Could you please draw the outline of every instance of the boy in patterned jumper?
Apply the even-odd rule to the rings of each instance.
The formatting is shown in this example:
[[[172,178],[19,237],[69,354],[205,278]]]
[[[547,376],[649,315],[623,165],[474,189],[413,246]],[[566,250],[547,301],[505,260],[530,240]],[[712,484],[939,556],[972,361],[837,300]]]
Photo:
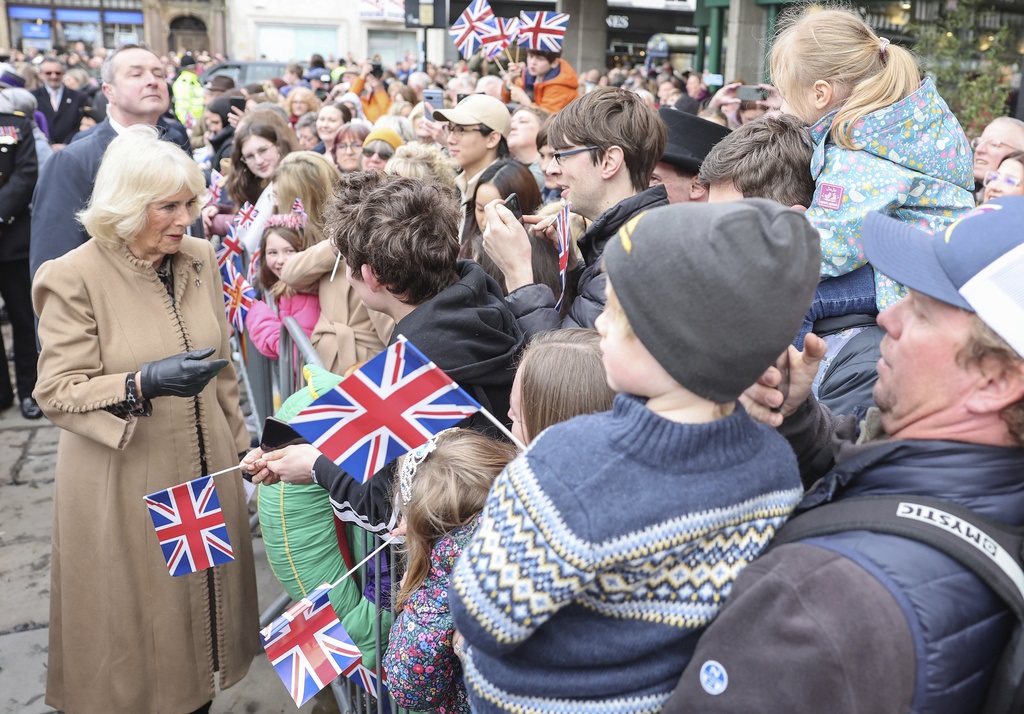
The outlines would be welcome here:
[[[785,349],[797,331],[815,290],[820,253],[817,235],[801,214],[764,199],[718,204],[679,204],[650,210],[627,222],[604,252],[609,284],[606,309],[597,320],[608,382],[618,393],[611,412],[576,418],[545,430],[498,478],[489,495],[478,532],[457,565],[450,594],[452,615],[465,640],[465,676],[472,707],[475,712],[656,712],[666,702],[702,631],[717,613],[739,571],[762,552],[801,496],[797,463],[781,435],[751,420],[736,400]]]

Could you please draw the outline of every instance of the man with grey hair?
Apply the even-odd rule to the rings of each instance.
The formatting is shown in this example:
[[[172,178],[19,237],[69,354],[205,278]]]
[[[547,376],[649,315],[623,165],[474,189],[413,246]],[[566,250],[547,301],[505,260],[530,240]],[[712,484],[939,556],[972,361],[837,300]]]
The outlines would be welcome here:
[[[127,127],[137,124],[157,125],[170,104],[163,64],[153,52],[140,46],[128,45],[110,54],[104,62],[101,73],[103,94],[107,101],[107,118],[91,130],[78,135],[75,141],[50,158],[40,176],[33,199],[32,234],[30,257],[30,268],[32,276],[43,262],[60,256],[87,241],[89,237],[76,220],[76,215],[87,203],[103,155],[110,142]],[[171,141],[178,138],[177,133],[165,132],[164,138]]]

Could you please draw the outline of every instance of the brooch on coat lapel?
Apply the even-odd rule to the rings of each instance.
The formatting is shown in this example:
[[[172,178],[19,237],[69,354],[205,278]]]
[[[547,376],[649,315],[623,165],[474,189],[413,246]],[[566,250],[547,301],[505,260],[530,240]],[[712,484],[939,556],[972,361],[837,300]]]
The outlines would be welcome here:
[[[192,265],[196,273],[195,283],[196,287],[201,287],[202,282],[199,276],[201,272],[204,265],[204,262],[200,260],[193,260]]]

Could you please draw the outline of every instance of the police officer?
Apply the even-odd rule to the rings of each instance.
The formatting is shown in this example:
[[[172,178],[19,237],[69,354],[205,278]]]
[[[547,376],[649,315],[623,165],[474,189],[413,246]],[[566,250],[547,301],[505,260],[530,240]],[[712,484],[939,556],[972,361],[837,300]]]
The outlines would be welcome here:
[[[22,415],[28,419],[39,419],[43,414],[31,395],[36,381],[37,353],[29,267],[29,254],[31,227],[29,208],[38,175],[37,155],[34,144],[31,118],[20,112],[0,113],[0,294],[3,298],[12,327],[16,386]],[[15,396],[9,377],[6,350],[0,336],[0,410],[12,405]],[[0,74],[0,94],[4,83],[5,72]]]

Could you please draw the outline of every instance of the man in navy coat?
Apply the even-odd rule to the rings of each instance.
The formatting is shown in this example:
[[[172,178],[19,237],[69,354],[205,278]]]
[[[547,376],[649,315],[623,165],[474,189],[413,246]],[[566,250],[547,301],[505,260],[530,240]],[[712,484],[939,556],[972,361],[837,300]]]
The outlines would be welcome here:
[[[46,118],[51,144],[55,150],[62,149],[79,130],[84,109],[90,102],[84,93],[64,86],[63,79],[65,68],[58,58],[46,57],[40,65],[40,72],[46,84],[31,91],[37,100],[39,110]]]
[[[107,118],[79,139],[51,157],[44,166],[33,197],[32,234],[30,257],[30,267],[32,276],[43,262],[63,255],[88,240],[88,236],[75,217],[88,201],[103,154],[115,136],[129,126],[137,124],[156,126],[160,117],[170,105],[163,65],[158,57],[149,50],[136,46],[129,45],[108,56],[102,68],[102,91],[107,100]],[[172,140],[176,137],[166,133],[163,138]]]

